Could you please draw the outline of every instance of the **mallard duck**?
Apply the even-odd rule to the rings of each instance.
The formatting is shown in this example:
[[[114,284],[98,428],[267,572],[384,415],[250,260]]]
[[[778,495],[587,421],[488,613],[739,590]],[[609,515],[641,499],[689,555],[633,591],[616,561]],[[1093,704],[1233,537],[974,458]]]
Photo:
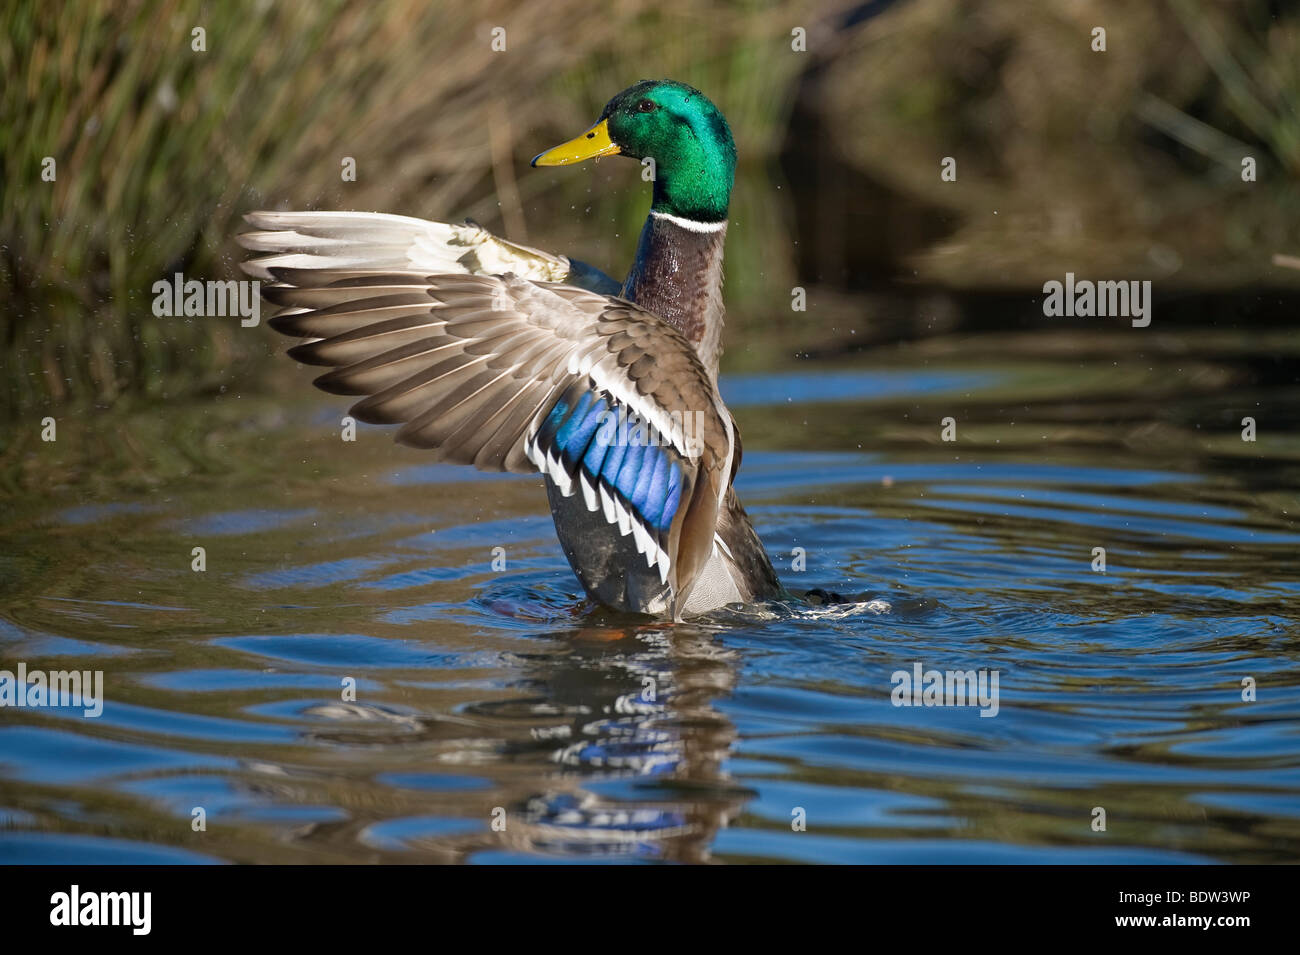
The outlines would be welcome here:
[[[739,431],[716,386],[724,313],[721,293],[723,249],[737,153],[724,115],[701,92],[683,83],[643,80],[611,99],[595,124],[576,138],[535,156],[532,166],[561,166],[612,154],[653,161],[653,199],[630,272],[622,284],[583,262],[509,242],[472,223],[448,224],[395,215],[352,212],[253,212],[240,243],[264,255],[243,264],[248,273],[267,282],[262,294],[283,309],[270,323],[277,332],[311,340],[288,349],[299,362],[332,367],[314,383],[329,393],[364,397],[349,412],[360,421],[402,425],[395,440],[482,470],[542,473],[560,543],[587,595],[612,609],[683,619],[730,604],[760,601],[782,593],[773,567],[732,485],[742,457]]]

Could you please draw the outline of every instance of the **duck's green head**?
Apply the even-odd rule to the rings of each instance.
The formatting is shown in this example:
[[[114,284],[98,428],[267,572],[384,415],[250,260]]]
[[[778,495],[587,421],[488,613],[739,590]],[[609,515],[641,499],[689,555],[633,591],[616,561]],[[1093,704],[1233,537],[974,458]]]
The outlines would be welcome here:
[[[654,210],[705,223],[725,220],[734,178],[736,150],[729,126],[718,108],[696,89],[679,82],[646,80],[626,89],[609,101],[595,125],[581,135],[533,158],[532,166],[566,165],[601,156],[618,154],[654,161]]]

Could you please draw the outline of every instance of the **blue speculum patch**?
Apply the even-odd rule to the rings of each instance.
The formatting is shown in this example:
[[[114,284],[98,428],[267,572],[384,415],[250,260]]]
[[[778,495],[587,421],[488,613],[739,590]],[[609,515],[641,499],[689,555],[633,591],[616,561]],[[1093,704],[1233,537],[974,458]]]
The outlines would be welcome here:
[[[556,451],[567,471],[576,477],[578,471],[584,472],[593,485],[599,483],[618,498],[646,526],[661,534],[669,528],[680,503],[682,476],[680,455],[659,432],[605,392],[586,390],[573,401],[571,393],[557,401],[538,432],[537,445],[545,452]]]

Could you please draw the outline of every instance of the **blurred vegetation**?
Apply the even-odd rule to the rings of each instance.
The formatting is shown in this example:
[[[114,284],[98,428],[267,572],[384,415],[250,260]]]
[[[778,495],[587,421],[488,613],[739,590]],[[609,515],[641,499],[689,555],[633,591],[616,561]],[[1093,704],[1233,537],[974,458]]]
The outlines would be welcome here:
[[[1264,0],[1058,3],[925,0],[820,3],[641,0],[455,4],[392,0],[370,3],[203,3],[196,0],[127,0],[56,5],[14,0],[0,14],[0,176],[1,409],[9,412],[254,388],[275,336],[225,318],[154,318],[151,285],[179,270],[189,278],[231,277],[242,254],[231,243],[242,213],[257,206],[370,209],[442,219],[470,216],[514,238],[581,257],[617,275],[625,269],[649,198],[634,164],[616,160],[581,169],[529,170],[530,156],[586,127],[612,93],[645,76],[671,76],[702,88],[723,107],[737,136],[742,160],[727,254],[733,357],[742,339],[758,354],[796,340],[788,305],[791,285],[824,283],[823,303],[856,284],[815,266],[841,256],[858,270],[963,288],[985,285],[1038,288],[1046,276],[1100,269],[1188,284],[1289,282],[1300,276],[1270,265],[1273,253],[1300,254],[1296,176],[1300,169],[1300,17]],[[904,199],[878,211],[855,175]],[[1242,183],[1239,162],[1244,153],[1259,159],[1259,182]],[[859,261],[843,252],[873,242],[884,260]],[[939,160],[958,158],[958,183],[939,181]],[[1090,31],[1106,26],[1107,52],[1092,52]],[[807,53],[790,50],[793,27],[807,29]],[[506,52],[493,53],[491,29],[506,27]],[[340,162],[355,157],[357,182],[341,181]],[[40,181],[46,156],[57,160],[57,181]],[[193,29],[202,27],[207,50],[193,50]],[[792,152],[828,166],[789,164]]]
[[[1040,287],[1045,279],[1071,272],[1166,280],[1181,286],[1293,283],[1300,275],[1273,265],[1273,255],[1300,252],[1300,10],[1294,5],[1255,0],[1229,3],[1193,0],[986,3],[979,0],[912,0],[847,36],[834,59],[802,93],[826,112],[845,155],[889,189],[938,206],[950,234],[921,248],[906,262],[920,280],[959,286]],[[957,182],[940,181],[940,160],[957,159]],[[1256,182],[1241,180],[1244,157],[1256,159]],[[1105,29],[1105,52],[1093,50],[1096,27]],[[903,231],[907,224],[886,221],[870,225]]]
[[[781,108],[798,66],[794,56],[768,64],[773,38],[754,7],[677,1],[600,5],[581,2],[443,4],[401,0],[372,3],[207,3],[172,0],[52,4],[20,0],[0,14],[4,201],[0,213],[0,285],[9,304],[0,366],[8,409],[73,399],[110,402],[129,389],[156,396],[229,382],[231,368],[269,348],[264,329],[245,335],[234,321],[152,317],[152,283],[182,269],[188,277],[230,276],[238,254],[230,242],[244,211],[259,206],[373,209],[444,219],[468,214],[498,226],[497,195],[514,203],[504,211],[506,231],[526,240],[518,203],[563,184],[568,202],[550,201],[551,216],[589,200],[589,174],[515,179],[534,153],[586,127],[609,96],[646,75],[671,75],[708,89],[726,108],[747,156],[769,155],[781,129]],[[636,189],[613,218],[622,232],[634,234]],[[748,196],[743,207],[760,220],[773,210],[762,196]],[[506,27],[506,52],[490,49],[494,24]],[[344,156],[356,158],[357,182],[341,182]],[[39,180],[46,155],[57,159],[56,182]],[[205,30],[205,52],[192,50],[192,30]],[[780,4],[762,9],[785,23]],[[550,228],[535,241],[551,245]],[[623,185],[640,181],[631,168]],[[610,232],[609,215],[596,231]]]

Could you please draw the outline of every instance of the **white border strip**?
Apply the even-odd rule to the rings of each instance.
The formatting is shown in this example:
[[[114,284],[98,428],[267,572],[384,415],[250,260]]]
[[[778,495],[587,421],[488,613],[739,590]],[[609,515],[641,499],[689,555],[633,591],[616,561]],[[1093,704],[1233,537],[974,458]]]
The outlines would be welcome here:
[[[728,224],[727,219],[719,222],[704,222],[685,218],[662,212],[651,210],[650,216],[669,221],[687,230],[700,233],[710,233],[724,230]]]

